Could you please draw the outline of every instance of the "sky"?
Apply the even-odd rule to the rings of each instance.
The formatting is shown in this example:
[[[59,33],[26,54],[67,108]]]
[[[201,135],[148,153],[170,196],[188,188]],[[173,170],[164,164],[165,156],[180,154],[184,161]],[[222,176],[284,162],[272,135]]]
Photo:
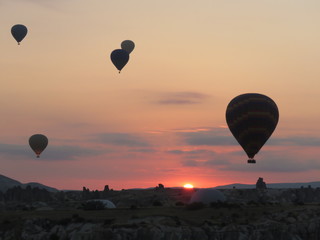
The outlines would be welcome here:
[[[140,0],[132,1],[70,0],[0,0],[0,94],[0,174],[10,177],[22,182],[38,182],[60,189],[80,190],[83,186],[102,190],[105,185],[115,189],[154,187],[161,183],[166,187],[181,186],[188,182],[197,187],[208,187],[236,183],[255,183],[259,177],[263,177],[266,183],[319,181],[320,165],[320,82],[320,44],[320,2],[316,0],[301,1],[295,0],[232,0],[228,1],[212,0],[193,1],[189,0],[160,1]],[[226,107],[233,98],[241,94],[251,92],[267,95],[275,101],[279,110],[279,122],[272,136],[256,156],[257,164],[247,164],[247,156],[229,131],[225,118]],[[119,48],[122,41],[128,39],[134,41],[136,47],[130,55],[130,60],[120,74],[110,60],[110,52]],[[46,135],[50,142],[40,158],[36,158],[28,144],[29,136],[40,133]],[[28,29],[28,34],[19,47],[9,31],[16,24],[24,24]]]

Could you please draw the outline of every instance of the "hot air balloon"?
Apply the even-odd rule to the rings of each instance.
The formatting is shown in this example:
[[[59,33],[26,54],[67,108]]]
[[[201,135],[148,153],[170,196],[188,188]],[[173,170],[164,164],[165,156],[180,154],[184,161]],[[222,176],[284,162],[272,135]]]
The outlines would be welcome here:
[[[11,29],[11,33],[14,38],[18,43],[19,46],[20,44],[20,42],[24,39],[27,34],[28,30],[27,27],[21,24],[16,24],[18,25],[14,25]]]
[[[36,135],[32,135],[29,139],[29,144],[32,150],[36,153],[37,157],[38,159],[43,150],[47,147],[48,143],[48,138],[45,136],[41,134],[34,134]]]
[[[129,40],[124,40],[121,44],[121,49],[125,50],[126,51],[130,54],[133,50],[135,47],[135,45],[133,41]]]
[[[129,53],[126,51],[122,49],[117,49],[112,52],[110,57],[112,62],[116,67],[119,71],[119,74],[122,69],[127,63],[129,60]]]
[[[255,163],[254,157],[266,142],[272,134],[276,127],[279,119],[279,112],[276,103],[270,98],[264,95],[255,93],[246,93],[238,96],[231,100],[227,107],[226,114],[226,121],[231,132],[246,153],[249,158],[248,163]]]

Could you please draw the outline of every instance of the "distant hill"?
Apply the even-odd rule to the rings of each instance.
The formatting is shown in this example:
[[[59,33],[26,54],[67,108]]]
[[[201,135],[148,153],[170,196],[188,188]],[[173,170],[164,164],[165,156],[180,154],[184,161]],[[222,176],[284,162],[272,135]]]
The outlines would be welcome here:
[[[1,192],[5,192],[6,190],[15,186],[19,186],[23,188],[27,188],[25,187],[30,186],[33,188],[37,187],[41,189],[45,189],[51,192],[57,192],[58,190],[54,188],[38,183],[34,182],[26,183],[24,184],[18,181],[5,176],[0,174],[0,190]]]
[[[37,187],[41,189],[45,189],[50,192],[55,192],[59,191],[55,188],[44,185],[40,183],[35,182],[31,182],[29,183],[23,184],[23,187],[30,186],[33,188]]]
[[[23,184],[21,183],[20,182],[13,179],[7,177],[3,175],[0,175],[0,191],[5,192],[6,190],[15,186],[20,186]]]
[[[320,181],[315,182],[297,183],[267,183],[267,188],[279,188],[283,189],[290,188],[299,188],[303,187],[308,188],[306,187],[310,186],[313,188],[315,188],[320,187]],[[238,189],[251,189],[256,187],[256,185],[254,184],[247,184],[235,183],[233,184],[223,185],[214,187],[214,188],[219,189],[230,189],[234,187]]]

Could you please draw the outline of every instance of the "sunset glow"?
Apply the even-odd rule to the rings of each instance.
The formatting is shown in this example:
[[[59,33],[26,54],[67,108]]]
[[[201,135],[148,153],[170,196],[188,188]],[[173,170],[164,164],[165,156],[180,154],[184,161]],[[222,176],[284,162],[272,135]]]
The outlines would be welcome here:
[[[84,0],[52,1],[15,1],[0,1],[1,41],[0,75],[1,83],[0,156],[1,174],[22,182],[38,182],[60,189],[81,190],[84,186],[92,190],[99,189],[103,191],[105,184],[116,190],[122,189],[155,187],[160,183],[167,187],[182,187],[188,180],[198,188],[237,183],[255,184],[260,176],[267,182],[305,182],[318,181],[320,174],[320,112],[314,107],[320,104],[320,73],[318,64],[320,57],[320,29],[320,1],[220,1],[216,0],[190,1],[88,1]],[[255,157],[256,164],[247,165],[248,157],[230,131],[226,122],[226,107],[234,97],[245,93],[258,93],[268,95],[279,107],[279,122],[271,137]],[[125,67],[119,72],[110,60],[111,51],[120,48],[122,40],[131,40],[136,44]],[[28,145],[29,137],[35,134],[44,134],[50,141],[39,159]],[[28,33],[19,46],[10,33],[13,24],[24,24],[28,29]]]
[[[186,184],[185,183],[184,188],[191,189],[195,187],[191,184]]]

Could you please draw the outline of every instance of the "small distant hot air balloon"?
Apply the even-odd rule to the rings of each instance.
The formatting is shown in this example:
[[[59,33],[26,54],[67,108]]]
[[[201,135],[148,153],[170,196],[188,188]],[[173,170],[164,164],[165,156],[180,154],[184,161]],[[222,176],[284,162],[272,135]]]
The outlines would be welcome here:
[[[129,54],[134,50],[135,46],[134,42],[130,40],[124,40],[121,44],[121,48],[129,53]]]
[[[18,43],[19,46],[20,44],[20,42],[24,39],[27,34],[28,30],[27,27],[21,24],[16,24],[18,25],[14,25],[11,29],[11,33],[14,38]]]
[[[37,157],[38,159],[43,150],[47,147],[48,143],[48,138],[45,136],[41,134],[34,134],[36,135],[32,135],[29,139],[29,144],[32,150],[36,153]]]
[[[126,51],[122,49],[117,49],[113,51],[110,56],[112,62],[119,71],[119,74],[122,69],[127,63],[129,60],[129,53]]]
[[[276,127],[279,119],[279,112],[276,103],[270,98],[264,95],[255,93],[246,93],[248,94],[243,94],[236,97],[228,104],[226,112],[226,121],[231,132],[246,153],[249,158],[248,163],[255,163],[254,157],[266,142],[272,134]]]

